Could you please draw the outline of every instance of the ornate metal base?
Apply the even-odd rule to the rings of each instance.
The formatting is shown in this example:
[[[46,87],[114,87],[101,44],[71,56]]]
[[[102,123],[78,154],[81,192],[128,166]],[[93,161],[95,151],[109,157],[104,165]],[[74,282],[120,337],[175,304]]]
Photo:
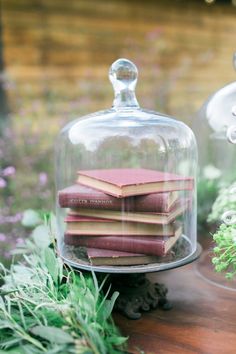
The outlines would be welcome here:
[[[125,275],[111,275],[110,279],[111,289],[112,292],[117,291],[119,292],[119,296],[116,301],[115,306],[115,310],[117,310],[130,319],[139,319],[141,316],[141,312],[145,312],[155,308],[159,307],[164,310],[168,310],[172,308],[172,305],[168,301],[166,297],[168,289],[162,284],[155,283],[151,283],[145,276],[145,274],[132,274],[128,275],[124,274]]]

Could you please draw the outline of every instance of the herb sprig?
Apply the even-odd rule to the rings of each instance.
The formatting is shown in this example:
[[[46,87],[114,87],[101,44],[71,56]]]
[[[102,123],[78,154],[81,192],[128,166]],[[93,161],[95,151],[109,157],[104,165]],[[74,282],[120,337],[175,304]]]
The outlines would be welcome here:
[[[89,354],[124,353],[123,346],[127,339],[120,335],[111,317],[111,312],[118,293],[114,292],[110,299],[102,294],[102,290],[106,277],[100,285],[95,275],[91,273],[84,275],[64,266],[60,258],[56,256],[51,233],[54,228],[53,217],[44,225],[39,225],[34,229],[30,238],[19,248],[15,252],[23,255],[23,260],[11,265],[10,269],[6,269],[1,263],[1,277],[3,282],[0,299],[0,349],[0,353],[23,354],[36,354],[41,353],[54,354],[58,353]]]

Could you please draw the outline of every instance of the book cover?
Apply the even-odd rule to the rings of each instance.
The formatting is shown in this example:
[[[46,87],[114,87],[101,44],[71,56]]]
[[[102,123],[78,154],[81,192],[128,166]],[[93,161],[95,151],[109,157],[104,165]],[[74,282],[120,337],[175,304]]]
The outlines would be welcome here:
[[[125,252],[138,253],[147,254],[145,255],[164,256],[169,251],[179,238],[182,233],[182,228],[179,224],[175,231],[175,235],[172,237],[160,237],[156,236],[144,237],[139,236],[135,237],[121,236],[110,236],[106,237],[102,236],[96,237],[90,237],[74,235],[65,234],[65,243],[69,245],[78,246],[89,247],[87,248],[93,247],[92,248],[113,250]]]
[[[136,222],[122,222],[114,220],[105,219],[92,217],[72,216],[67,216],[65,220],[66,224],[66,234],[83,235],[102,235],[106,236],[111,235],[128,235],[135,236],[139,235],[150,236],[174,236],[175,229],[174,222],[167,225],[155,224],[142,223]]]
[[[96,170],[78,171],[78,178],[77,182],[89,187],[97,189],[114,196],[119,197],[123,197],[135,195],[142,195],[152,193],[185,190],[191,190],[193,187],[193,178],[189,177],[184,177],[179,175],[153,170],[137,168],[138,169],[104,169]]]
[[[82,208],[71,209],[69,212],[69,215],[74,215],[91,217],[96,218],[101,218],[120,221],[125,222],[127,221],[132,222],[146,223],[153,224],[160,224],[164,225],[168,224],[176,219],[180,215],[184,213],[187,209],[189,205],[189,201],[187,200],[181,199],[174,204],[170,212],[166,213],[155,213],[147,212],[149,213],[141,212],[130,212],[120,211],[106,210],[100,209],[98,210]]]
[[[136,253],[124,252],[92,248],[87,248],[87,255],[92,265],[137,265],[154,263],[158,261],[158,257],[145,255]]]
[[[59,205],[64,208],[85,208],[92,209],[115,210],[149,212],[168,212],[178,197],[178,193],[176,192],[156,193],[144,195],[127,197],[123,198],[117,198],[96,189],[84,186],[79,183],[68,187],[58,192],[58,197]]]

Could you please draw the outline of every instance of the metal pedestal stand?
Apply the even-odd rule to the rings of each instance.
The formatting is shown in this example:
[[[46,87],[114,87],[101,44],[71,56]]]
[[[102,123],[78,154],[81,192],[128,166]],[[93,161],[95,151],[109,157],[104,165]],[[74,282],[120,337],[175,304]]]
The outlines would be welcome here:
[[[162,284],[156,283],[152,283],[145,277],[145,273],[156,272],[173,269],[185,265],[194,261],[200,256],[202,249],[199,243],[195,252],[185,257],[181,258],[182,254],[177,254],[175,259],[168,260],[169,262],[132,266],[92,266],[83,260],[75,259],[75,263],[71,259],[71,253],[70,256],[70,261],[64,257],[64,261],[71,266],[80,269],[97,272],[96,273],[98,281],[104,279],[103,273],[110,275],[106,285],[111,287],[111,294],[115,291],[120,292],[114,308],[130,319],[140,319],[142,311],[148,311],[154,308],[159,307],[164,310],[168,310],[172,307],[167,298],[167,288]]]
[[[166,287],[162,284],[156,283],[151,283],[145,276],[145,274],[133,274],[129,275],[117,275],[119,276],[112,275],[110,279],[111,287],[111,291],[119,291],[119,296],[116,301],[114,308],[130,319],[139,319],[141,316],[141,312],[145,312],[155,308],[159,307],[164,310],[168,310],[172,308],[172,305],[168,301],[166,296],[168,291]]]

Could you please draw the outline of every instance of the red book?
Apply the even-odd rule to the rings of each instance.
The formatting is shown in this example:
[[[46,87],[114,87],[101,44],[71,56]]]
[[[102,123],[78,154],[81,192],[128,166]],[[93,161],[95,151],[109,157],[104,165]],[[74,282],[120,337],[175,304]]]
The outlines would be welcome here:
[[[90,235],[94,236],[99,235],[105,236],[112,235],[126,235],[135,236],[139,235],[150,236],[174,236],[175,228],[174,223],[168,224],[169,225],[154,224],[134,222],[122,222],[114,220],[105,219],[92,217],[72,216],[68,216],[65,220],[66,224],[66,233],[76,235]]]
[[[141,254],[135,253],[124,252],[108,250],[91,248],[87,248],[87,254],[90,261],[92,265],[139,265],[146,264],[155,263],[158,261],[158,257],[154,256],[149,256]]]
[[[118,251],[135,253],[139,253],[148,255],[163,256],[169,251],[176,242],[182,233],[182,227],[178,226],[173,237],[163,237],[153,236],[146,237],[138,236],[134,237],[122,236],[111,236],[105,237],[101,236],[95,237],[90,237],[74,235],[65,234],[65,243],[69,245],[80,246],[91,248],[114,250]]]
[[[160,224],[165,225],[170,223],[174,221],[178,216],[182,214],[188,209],[189,205],[189,200],[180,199],[179,201],[175,203],[170,212],[166,213],[159,213],[135,212],[113,211],[114,210],[88,209],[82,208],[72,209],[69,211],[69,215],[79,216],[83,216],[97,218],[116,220],[123,222],[129,221],[132,222],[146,223],[155,224]]]
[[[108,194],[118,197],[123,197],[137,195],[142,195],[152,193],[173,191],[182,190],[192,190],[193,186],[193,177],[184,177],[179,175],[153,170],[144,169],[138,168],[140,169],[104,169],[96,170],[78,171],[78,178],[77,182],[89,187],[91,187],[103,191]]]
[[[150,194],[123,198],[117,198],[98,190],[78,184],[76,184],[59,191],[58,196],[59,205],[64,208],[84,208],[91,209],[112,210],[116,211],[120,210],[124,211],[149,212],[169,212],[178,197],[177,192],[157,193]]]

